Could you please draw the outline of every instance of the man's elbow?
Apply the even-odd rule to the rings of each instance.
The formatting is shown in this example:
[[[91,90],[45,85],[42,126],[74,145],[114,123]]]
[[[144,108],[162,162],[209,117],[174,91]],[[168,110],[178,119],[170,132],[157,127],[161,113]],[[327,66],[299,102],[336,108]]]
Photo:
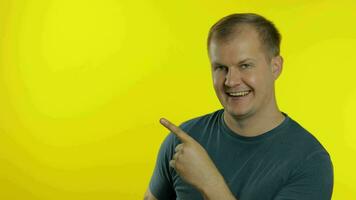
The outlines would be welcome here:
[[[148,187],[148,189],[147,188],[146,192],[144,196],[144,200],[157,200],[156,196],[155,198]]]

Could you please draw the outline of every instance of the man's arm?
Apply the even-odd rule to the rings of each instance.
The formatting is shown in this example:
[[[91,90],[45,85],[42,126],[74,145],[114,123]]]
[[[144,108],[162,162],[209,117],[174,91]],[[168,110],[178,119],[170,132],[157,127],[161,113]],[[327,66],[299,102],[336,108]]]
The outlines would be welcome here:
[[[287,199],[294,200],[318,199],[319,200],[330,200],[332,195],[333,189],[333,166],[330,157],[328,153],[324,151],[317,151],[308,156],[308,158],[297,168],[295,170],[287,184],[282,188],[274,198],[274,200],[283,200]]]
[[[149,188],[148,187],[144,196],[144,200],[158,200],[151,192]]]
[[[169,134],[164,140],[161,145],[158,152],[156,163],[154,168],[153,173],[149,182],[149,185],[145,194],[145,196],[151,197],[152,195],[156,199],[162,200],[167,199],[175,199],[176,195],[173,184],[173,180],[172,173],[174,171],[169,165],[169,161],[172,157],[176,143],[176,138],[173,134]]]
[[[165,119],[161,119],[160,122],[168,129],[174,134],[175,134],[182,143],[177,145],[175,148],[175,153],[172,160],[169,161],[169,165],[176,170],[180,177],[193,186],[201,193],[205,200],[218,200],[222,199],[227,200],[236,200],[225,182],[224,178],[220,173],[204,148],[196,141],[180,128]]]

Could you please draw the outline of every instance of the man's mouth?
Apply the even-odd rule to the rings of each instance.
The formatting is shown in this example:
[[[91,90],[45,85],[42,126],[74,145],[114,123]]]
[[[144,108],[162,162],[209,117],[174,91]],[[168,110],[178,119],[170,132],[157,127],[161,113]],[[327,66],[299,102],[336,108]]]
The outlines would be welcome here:
[[[244,90],[246,91],[231,92],[227,92],[226,94],[231,97],[242,97],[247,95],[252,91],[250,90]]]

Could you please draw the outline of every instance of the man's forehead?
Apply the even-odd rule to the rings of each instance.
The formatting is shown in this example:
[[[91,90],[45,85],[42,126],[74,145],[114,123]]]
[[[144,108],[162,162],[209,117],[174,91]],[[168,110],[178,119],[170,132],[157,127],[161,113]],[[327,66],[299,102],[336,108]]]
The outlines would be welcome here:
[[[223,64],[223,61],[227,62],[231,64],[233,63],[235,64],[240,62],[243,60],[257,60],[256,56],[259,57],[262,52],[263,56],[265,54],[265,50],[262,45],[257,32],[252,26],[246,27],[240,31],[234,34],[229,37],[224,39],[212,38],[209,47],[209,55],[211,62],[219,63]]]
[[[213,37],[210,42],[209,47],[209,51],[215,51],[224,49],[228,50],[229,49],[236,49],[237,45],[239,48],[246,49],[252,46],[256,48],[260,48],[262,46],[259,35],[255,29],[255,28],[252,27],[252,29],[250,25],[249,27],[242,28],[241,30],[234,33],[231,33],[231,35],[224,37],[226,38]]]
[[[236,59],[240,60],[249,58],[253,58],[259,53],[260,49],[260,48],[259,44],[254,41],[240,40],[236,40],[229,43],[214,42],[213,40],[212,42],[209,49],[209,55],[211,59],[212,60],[217,61],[221,59],[222,60],[228,60],[232,59],[236,60]]]

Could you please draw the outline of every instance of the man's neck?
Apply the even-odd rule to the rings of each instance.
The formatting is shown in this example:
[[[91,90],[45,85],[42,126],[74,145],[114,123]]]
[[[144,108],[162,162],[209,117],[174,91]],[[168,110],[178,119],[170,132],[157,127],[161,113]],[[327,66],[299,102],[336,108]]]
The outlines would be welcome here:
[[[285,117],[277,108],[273,111],[260,113],[256,113],[252,115],[242,119],[237,119],[230,115],[224,111],[224,120],[227,126],[237,134],[242,136],[249,137],[257,136],[262,134],[276,127],[280,124],[282,123],[285,118]]]

